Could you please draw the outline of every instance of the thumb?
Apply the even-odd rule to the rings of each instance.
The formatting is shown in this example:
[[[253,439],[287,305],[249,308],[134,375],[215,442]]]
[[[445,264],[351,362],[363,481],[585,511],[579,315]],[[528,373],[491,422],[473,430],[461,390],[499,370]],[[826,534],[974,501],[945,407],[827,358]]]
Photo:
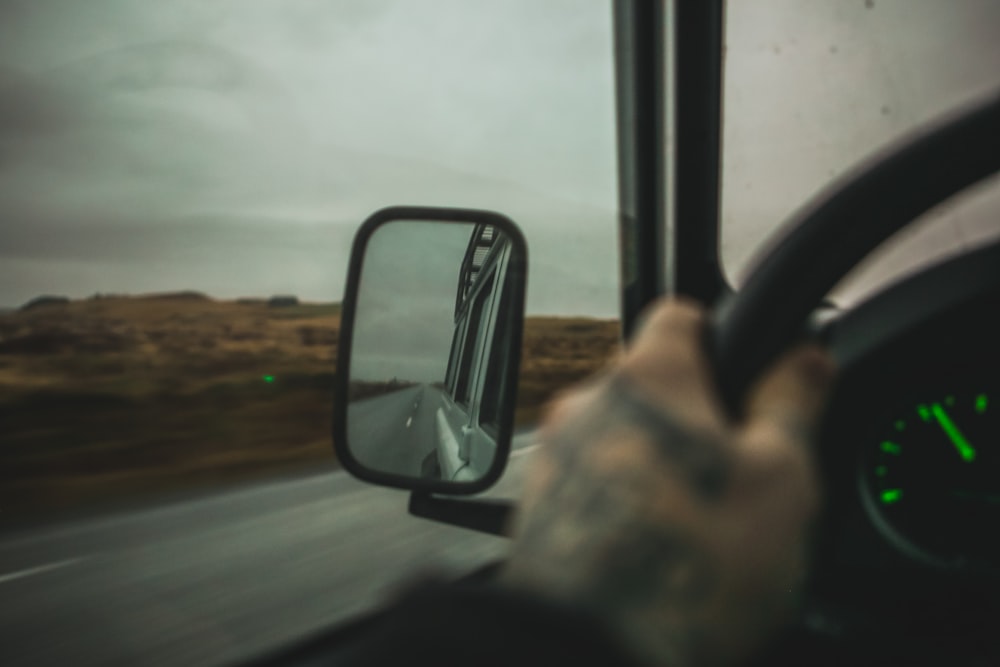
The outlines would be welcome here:
[[[813,432],[824,408],[835,374],[835,364],[827,352],[817,345],[809,344],[794,349],[785,355],[758,381],[749,394],[746,403],[746,425],[750,427],[766,425],[779,428],[797,440],[805,439]]]

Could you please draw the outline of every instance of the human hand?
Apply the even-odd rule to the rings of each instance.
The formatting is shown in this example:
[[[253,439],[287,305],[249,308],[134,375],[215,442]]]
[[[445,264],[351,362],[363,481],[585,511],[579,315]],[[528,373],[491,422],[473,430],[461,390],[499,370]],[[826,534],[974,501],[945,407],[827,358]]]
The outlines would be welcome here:
[[[549,410],[540,428],[540,442],[515,523],[513,549],[501,579],[511,586],[582,607],[600,616],[638,658],[657,665],[728,665],[750,656],[794,611],[807,564],[808,528],[820,501],[809,437],[820,415],[833,375],[833,364],[821,348],[804,345],[781,358],[748,393],[743,420],[734,424],[721,407],[703,349],[704,313],[691,303],[665,301],[655,304],[632,346],[597,379],[562,396]]]

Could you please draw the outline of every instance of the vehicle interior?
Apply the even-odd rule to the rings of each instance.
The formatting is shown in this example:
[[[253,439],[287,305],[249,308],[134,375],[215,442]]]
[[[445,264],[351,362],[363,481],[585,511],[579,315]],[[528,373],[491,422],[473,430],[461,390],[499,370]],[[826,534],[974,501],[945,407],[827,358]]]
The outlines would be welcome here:
[[[706,342],[715,362],[718,386],[735,419],[745,390],[780,352],[806,337],[824,341],[839,362],[841,377],[819,440],[818,460],[827,497],[823,519],[817,529],[814,570],[800,620],[761,660],[761,664],[994,664],[1000,651],[990,632],[1000,618],[1000,544],[994,531],[1000,520],[1000,454],[990,449],[996,437],[991,403],[1000,359],[992,343],[1000,332],[994,313],[1000,297],[1000,243],[988,242],[916,270],[845,308],[826,300],[831,290],[883,242],[933,208],[994,175],[1000,165],[1000,97],[996,88],[919,126],[850,167],[797,209],[734,290],[723,276],[718,261],[725,58],[724,2],[614,3],[623,328],[626,342],[644,305],[663,293],[695,298],[713,309],[714,329]],[[434,496],[432,492],[461,494],[462,488],[413,486],[412,513],[489,532],[502,528],[495,506]],[[661,150],[667,137],[673,138],[671,159]]]
[[[711,312],[712,330],[705,342],[725,405],[736,420],[746,388],[782,353],[801,340],[817,340],[829,347],[839,367],[838,382],[817,441],[817,460],[825,501],[815,535],[812,572],[798,619],[752,664],[771,665],[1000,665],[1000,480],[1000,317],[1000,50],[990,35],[1000,34],[1000,14],[989,0],[962,2],[937,43],[932,38],[942,5],[884,0],[852,0],[806,11],[796,2],[614,0],[609,7],[613,49],[618,301],[622,345],[627,345],[647,305],[665,295],[697,300]],[[391,200],[359,229],[347,271],[332,412],[334,447],[346,470],[363,481],[408,492],[408,520],[446,523],[451,530],[503,535],[517,499],[503,483],[511,456],[530,455],[530,433],[514,427],[522,333],[534,277],[532,235],[510,211],[475,209],[467,199],[421,207]],[[362,448],[375,427],[357,428],[359,401],[385,400],[409,376],[358,361],[364,343],[365,291],[373,234],[416,223],[466,226],[469,232],[455,243],[457,276],[471,239],[490,223],[511,236],[514,258],[488,300],[497,310],[477,352],[494,390],[486,459],[470,479],[452,473],[475,456],[476,429],[454,427],[458,464],[441,465],[438,440],[424,442],[411,467],[383,468]],[[383,611],[376,607],[240,662],[245,665],[330,665],[377,624]],[[453,367],[468,314],[446,321],[442,358]],[[502,561],[493,559],[455,578],[488,581]],[[928,51],[908,64],[907,49],[926,40]],[[449,315],[457,313],[454,288],[440,299]],[[422,382],[424,403],[435,380],[414,377],[403,389]],[[374,398],[356,391],[392,377]],[[430,265],[433,253],[413,252],[413,266]],[[394,289],[408,300],[406,275]],[[829,63],[805,72],[802,63],[822,60]],[[962,52],[962,30],[976,32]],[[573,243],[565,242],[566,262],[573,261]]]

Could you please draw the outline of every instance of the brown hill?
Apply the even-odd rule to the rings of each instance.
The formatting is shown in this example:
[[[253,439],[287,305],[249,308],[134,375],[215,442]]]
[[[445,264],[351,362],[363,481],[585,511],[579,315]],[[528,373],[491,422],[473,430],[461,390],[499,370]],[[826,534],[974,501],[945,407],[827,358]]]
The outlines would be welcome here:
[[[0,315],[0,505],[8,516],[101,499],[149,493],[273,473],[277,470],[334,462],[330,435],[330,413],[340,315],[339,304],[298,303],[275,309],[264,300],[217,301],[196,293],[185,292],[165,295],[117,296],[59,303]],[[554,392],[599,368],[617,347],[618,327],[615,321],[551,318],[527,318],[518,411],[519,423],[531,423]]]

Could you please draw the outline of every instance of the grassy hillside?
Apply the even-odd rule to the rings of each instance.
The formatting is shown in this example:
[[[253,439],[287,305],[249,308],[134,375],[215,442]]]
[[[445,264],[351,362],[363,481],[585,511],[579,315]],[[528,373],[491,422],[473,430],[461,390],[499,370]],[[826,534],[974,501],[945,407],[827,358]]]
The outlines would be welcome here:
[[[0,507],[6,516],[137,494],[148,494],[184,487],[205,486],[333,461],[330,433],[330,412],[340,311],[337,304],[301,304],[272,308],[266,300],[216,301],[193,292],[139,297],[108,297],[48,303],[0,315]],[[518,419],[523,424],[536,419],[543,404],[556,390],[596,370],[617,347],[617,322],[580,319],[529,318],[526,325]]]
[[[577,318],[528,317],[525,323],[516,420],[519,425],[534,423],[539,417],[547,401],[561,389],[589,376],[603,367],[619,349],[620,331],[618,321]]]

